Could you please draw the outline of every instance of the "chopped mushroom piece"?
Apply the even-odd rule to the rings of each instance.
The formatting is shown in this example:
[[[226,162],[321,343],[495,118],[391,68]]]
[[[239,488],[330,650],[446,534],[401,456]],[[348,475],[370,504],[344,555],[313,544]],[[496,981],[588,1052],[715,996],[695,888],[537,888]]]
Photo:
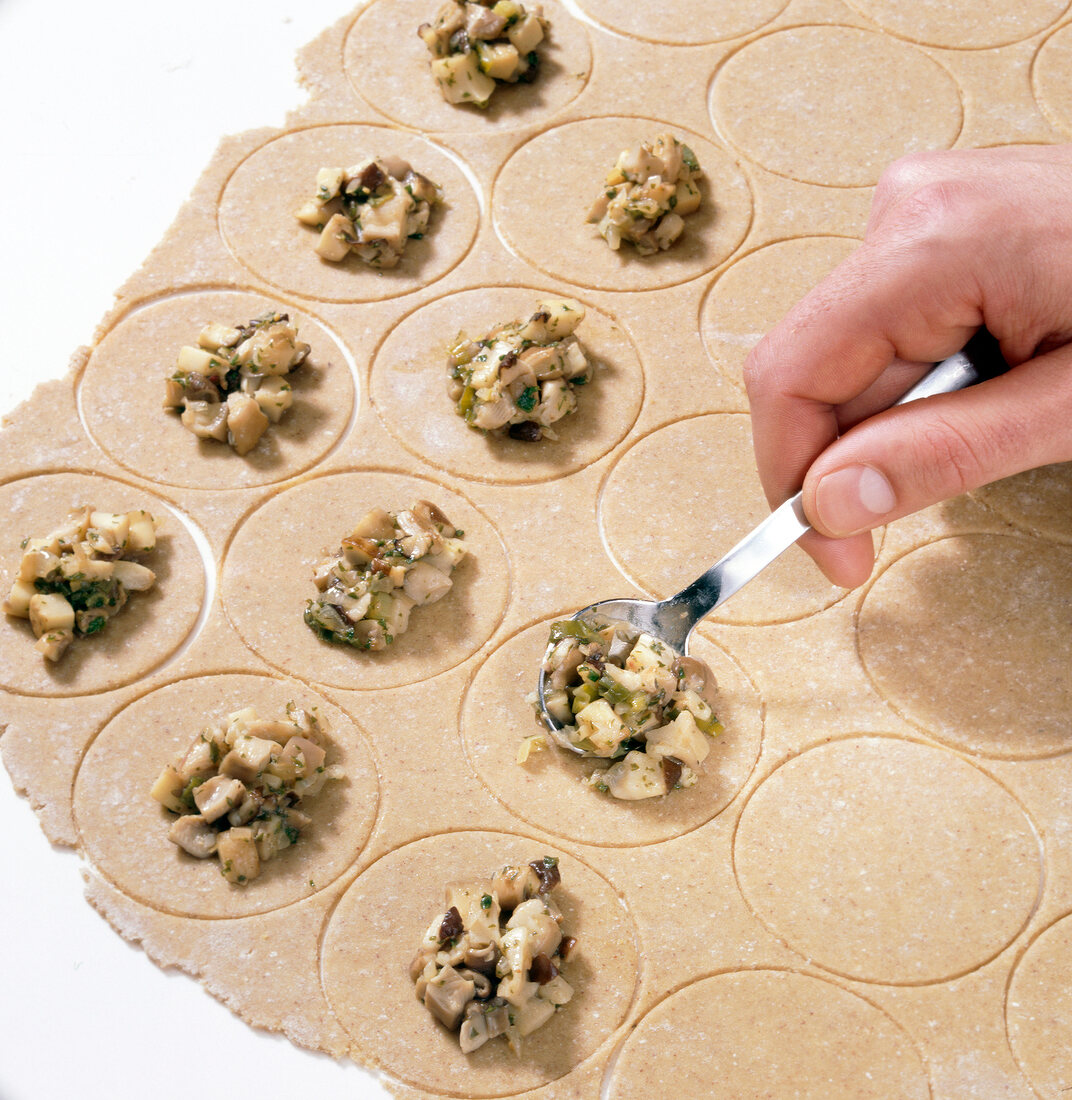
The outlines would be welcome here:
[[[409,240],[420,240],[428,229],[432,207],[442,202],[439,187],[399,157],[367,158],[350,168],[322,168],[318,171],[316,192],[294,213],[300,222],[318,229],[319,235],[315,249],[322,259],[333,263],[342,261],[352,252],[369,265],[378,268],[393,268],[398,264]]]
[[[168,838],[195,858],[208,858],[217,852],[217,832],[202,816],[194,814],[187,814],[178,818],[171,826],[168,833]]]
[[[503,323],[476,341],[460,333],[448,355],[448,393],[458,413],[472,428],[529,442],[558,438],[550,426],[577,409],[576,388],[587,384],[595,374],[595,364],[573,332],[585,317],[584,307],[572,299],[539,301],[535,310],[526,320]]]
[[[421,25],[417,32],[432,55],[431,72],[445,100],[453,104],[471,104],[484,109],[499,83],[532,82],[537,76],[540,60],[536,49],[543,40],[548,26],[539,4],[522,5],[518,0],[446,0],[433,21]]]
[[[344,776],[340,766],[326,764],[327,727],[315,709],[306,711],[288,703],[285,720],[261,720],[252,706],[229,714],[224,722],[204,729],[181,756],[164,768],[150,790],[153,798],[178,817],[170,827],[168,838],[198,859],[218,855],[223,875],[232,883],[243,885],[259,875],[260,865],[297,841],[313,820],[296,806],[319,791],[326,781]],[[268,730],[274,735],[271,739],[254,735]]]
[[[553,623],[543,665],[548,680],[544,698],[549,712],[562,728],[526,738],[517,760],[523,764],[532,748],[548,739],[585,755],[617,761],[607,768],[591,773],[588,784],[619,799],[634,800],[661,796],[674,789],[694,786],[709,749],[709,738],[723,731],[713,709],[716,684],[711,672],[698,659],[676,654],[664,643],[623,622],[590,623],[579,619]]]
[[[37,641],[34,648],[50,661],[58,661],[74,638],[97,634],[125,603],[128,591],[146,591],[156,582],[153,570],[127,559],[128,555],[155,549],[157,521],[146,511],[111,514],[85,506],[70,513],[66,522],[45,538],[27,538],[22,542],[23,555],[16,578],[2,607],[6,614],[29,620]]]
[[[573,990],[561,972],[577,941],[561,932],[562,913],[550,895],[561,883],[556,858],[547,856],[523,866],[505,866],[484,881],[449,884],[446,889],[446,910],[435,915],[408,970],[418,997],[434,1016],[449,1029],[458,1031],[461,1051],[469,1053],[502,1034],[519,1055],[521,1038],[543,1024],[571,999]]]
[[[383,650],[408,628],[410,609],[439,601],[452,587],[450,574],[467,553],[461,542],[462,534],[435,505],[419,500],[408,510],[390,513],[378,508],[368,513],[344,540],[338,553],[322,560],[314,569],[314,580],[320,596],[307,602],[303,620],[321,638],[367,650]]]
[[[291,384],[286,377],[306,361],[311,347],[297,339],[297,328],[284,313],[269,311],[240,326],[230,327],[212,321],[201,330],[197,347],[187,346],[180,348],[173,374],[166,380],[165,408],[180,412],[181,423],[196,436],[228,443],[240,456],[253,450],[271,423],[277,423],[292,404]]]
[[[243,884],[257,877],[260,871],[260,859],[252,828],[242,826],[232,828],[219,834],[217,841],[217,852],[224,877],[234,884]]]
[[[632,242],[639,255],[649,255],[669,248],[684,230],[684,217],[698,209],[702,198],[698,183],[702,171],[691,149],[668,133],[662,133],[651,143],[643,142],[638,146],[623,151],[604,181],[604,190],[592,207],[587,218],[589,223],[597,223],[599,232],[613,250],[617,250],[623,241]]]

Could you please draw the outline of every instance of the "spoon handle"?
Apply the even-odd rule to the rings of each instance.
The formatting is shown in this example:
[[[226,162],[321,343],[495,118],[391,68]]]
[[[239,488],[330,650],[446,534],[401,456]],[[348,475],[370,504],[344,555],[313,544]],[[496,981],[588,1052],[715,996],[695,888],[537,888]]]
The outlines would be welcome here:
[[[802,508],[802,494],[798,492],[775,510],[721,559],[679,593],[661,603],[679,624],[688,623],[688,629],[731,596],[779,556],[811,528]],[[938,363],[894,404],[901,405],[927,397],[956,391],[997,376],[1009,369],[993,336],[981,327],[960,351]]]

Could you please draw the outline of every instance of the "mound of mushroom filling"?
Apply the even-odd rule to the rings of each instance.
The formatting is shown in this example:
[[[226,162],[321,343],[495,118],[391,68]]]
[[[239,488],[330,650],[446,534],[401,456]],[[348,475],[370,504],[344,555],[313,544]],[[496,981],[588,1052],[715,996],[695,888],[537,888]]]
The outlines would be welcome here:
[[[182,424],[197,437],[228,443],[240,455],[246,455],[258,442],[271,422],[277,423],[292,404],[291,384],[286,377],[306,360],[311,347],[297,339],[297,329],[286,314],[270,311],[242,325],[232,327],[215,322],[206,325],[199,334],[197,346],[188,345],[180,348],[173,373],[166,381],[164,408],[180,411]]]
[[[556,858],[546,856],[522,866],[506,866],[484,881],[450,883],[446,888],[446,912],[435,915],[409,968],[418,998],[445,1027],[457,1032],[462,1051],[469,1054],[490,1040],[502,1035],[516,1054],[520,1054],[521,1039],[539,1028],[572,998],[573,990],[560,971],[577,943],[561,929],[562,914],[550,895],[561,882]]]
[[[585,316],[584,307],[571,299],[541,301],[528,320],[503,323],[477,341],[460,334],[448,357],[448,393],[458,413],[472,428],[502,434],[527,442],[558,437],[550,426],[577,409],[576,387],[587,384],[595,373],[595,364],[573,332]]]
[[[434,504],[419,499],[409,509],[395,513],[376,508],[367,513],[343,542],[338,552],[321,560],[314,569],[314,581],[320,595],[307,603],[303,621],[324,640],[348,644],[362,650],[383,650],[408,628],[411,609],[439,601],[452,587],[451,573],[467,553],[461,542],[463,535]]]
[[[486,107],[498,83],[532,82],[538,74],[539,57],[535,49],[543,41],[547,25],[539,5],[523,5],[516,0],[446,0],[433,22],[422,24],[417,30],[432,56],[431,72],[445,100],[453,104],[471,104],[481,108]]]
[[[623,241],[631,242],[641,256],[669,248],[681,234],[685,225],[683,218],[699,209],[702,195],[697,183],[702,171],[692,150],[669,133],[662,133],[651,143],[644,142],[621,153],[614,167],[606,176],[603,192],[590,209],[587,222],[597,224],[599,233],[615,251]]]
[[[130,556],[155,549],[157,522],[150,513],[140,510],[116,514],[97,511],[89,504],[71,512],[66,522],[44,538],[25,538],[21,544],[23,554],[16,578],[2,607],[6,614],[29,620],[37,641],[34,648],[50,661],[58,661],[74,638],[98,634],[127,601],[128,593],[150,589],[156,580],[154,572]]]
[[[518,761],[523,763],[532,749],[541,747],[547,737],[587,756],[615,760],[608,768],[593,772],[587,782],[596,789],[620,799],[637,800],[664,795],[673,789],[693,786],[709,749],[708,738],[723,731],[713,709],[716,684],[712,673],[697,659],[675,653],[664,643],[622,621],[598,625],[575,620],[553,623],[543,665],[547,678],[544,698],[548,712],[562,727],[524,739]]]
[[[368,157],[350,168],[323,167],[317,172],[315,194],[295,212],[298,220],[321,231],[315,249],[323,260],[340,263],[351,252],[375,268],[394,268],[399,261],[409,240],[421,239],[428,228],[432,206],[442,201],[438,186],[397,156]]]
[[[151,789],[151,795],[176,817],[168,832],[169,839],[193,857],[205,859],[217,856],[223,876],[232,884],[243,885],[259,876],[261,865],[295,843],[313,820],[297,807],[319,792],[326,781],[343,777],[341,766],[327,764],[327,726],[314,707],[308,711],[288,702],[285,719],[262,719],[251,706],[229,714],[224,722],[204,728],[181,756],[165,767]]]

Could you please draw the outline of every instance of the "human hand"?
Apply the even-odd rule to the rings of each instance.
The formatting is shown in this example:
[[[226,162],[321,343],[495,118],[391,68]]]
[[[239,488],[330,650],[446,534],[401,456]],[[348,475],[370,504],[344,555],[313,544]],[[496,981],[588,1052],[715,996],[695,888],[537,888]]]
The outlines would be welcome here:
[[[850,587],[865,582],[875,563],[870,530],[921,508],[1014,473],[1072,457],[1072,146],[1022,146],[909,155],[891,165],[877,185],[863,245],[788,313],[749,355],[743,371],[752,412],[757,467],[772,507],[802,488],[805,513],[815,529],[799,541],[833,582]],[[889,408],[934,362],[959,350],[982,324],[997,338],[1011,371],[963,391]]]

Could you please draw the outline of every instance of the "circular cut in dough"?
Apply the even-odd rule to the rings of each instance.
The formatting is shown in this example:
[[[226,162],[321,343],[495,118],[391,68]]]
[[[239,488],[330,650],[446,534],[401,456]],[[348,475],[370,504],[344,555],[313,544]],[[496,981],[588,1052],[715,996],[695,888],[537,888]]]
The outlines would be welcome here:
[[[429,481],[402,474],[362,471],[315,478],[275,495],[248,516],[234,536],[224,561],[221,588],[225,609],[247,645],[276,668],[307,681],[356,690],[394,687],[430,678],[464,661],[487,641],[501,621],[509,587],[509,569],[502,541],[485,516],[464,498]],[[413,609],[408,630],[384,651],[371,652],[322,641],[302,621],[307,600],[316,596],[312,569],[323,557],[337,553],[343,536],[374,506],[397,512],[410,507],[419,498],[435,503],[464,534],[467,555],[452,574],[453,588],[436,603]]]
[[[747,44],[729,58],[715,76],[710,95],[710,110],[716,129],[746,156],[776,174],[809,183],[846,187],[874,185],[889,161],[912,151],[951,147],[962,127],[962,106],[957,83],[945,69],[919,49],[883,35],[845,26],[801,26],[771,33]]]
[[[282,908],[328,886],[357,860],[375,821],[379,799],[377,769],[364,737],[345,713],[299,684],[259,675],[215,675],[177,681],[136,700],[108,721],[87,750],[74,783],[74,812],[82,843],[95,868],[119,889],[137,901],[165,913],[198,918],[235,918]],[[295,845],[262,864],[260,876],[243,886],[234,885],[222,876],[218,859],[195,859],[168,840],[168,830],[175,817],[150,796],[150,789],[164,767],[184,752],[203,727],[225,721],[228,714],[251,705],[261,718],[282,718],[289,700],[305,708],[317,707],[329,723],[327,764],[340,764],[346,778],[330,781],[301,808],[314,820]]]
[[[494,187],[492,202],[496,231],[510,249],[548,275],[585,287],[625,291],[651,290],[679,284],[707,272],[729,257],[745,237],[752,215],[752,197],[746,179],[730,155],[701,136],[667,122],[650,119],[606,117],[572,122],[541,132],[521,146],[504,165]],[[703,171],[701,208],[686,218],[683,234],[667,251],[640,257],[629,243],[614,252],[587,219],[589,209],[602,192],[606,176],[622,151],[643,141],[651,142],[662,132],[669,132],[692,148]]]
[[[541,841],[503,833],[458,832],[428,837],[393,851],[362,873],[343,895],[325,930],[321,956],[322,982],[329,1002],[363,1058],[412,1086],[439,1094],[477,1098],[515,1094],[564,1077],[592,1055],[621,1026],[630,1005],[640,965],[633,920],[613,887],[587,865]],[[426,930],[442,905],[447,882],[483,878],[504,865],[525,863],[545,855],[557,856],[563,883],[552,895],[563,912],[562,927],[578,941],[564,974],[574,989],[574,998],[545,1025],[524,1039],[521,1058],[514,1055],[504,1041],[491,1041],[469,1055],[462,1053],[455,1034],[447,1031],[416,998],[408,967]]]
[[[461,332],[477,340],[499,323],[530,317],[540,300],[562,297],[558,292],[529,289],[488,287],[464,291],[426,304],[406,318],[387,336],[373,363],[370,386],[371,397],[386,426],[408,450],[436,466],[467,478],[500,483],[530,483],[560,477],[592,464],[622,439],[636,420],[644,393],[644,378],[637,350],[626,332],[611,317],[587,305],[585,317],[575,334],[598,365],[593,382],[576,390],[578,410],[553,426],[560,439],[528,443],[471,429],[457,413],[447,393],[447,349]]]
[[[929,735],[965,751],[1001,758],[1030,759],[1072,750],[1072,685],[1068,673],[1068,655],[1072,641],[1072,548],[1040,540],[998,535],[965,535],[944,539],[907,554],[883,572],[866,595],[858,616],[858,644],[861,658],[880,695]]]
[[[749,417],[743,414],[713,414],[672,423],[641,439],[620,457],[606,478],[601,498],[600,519],[606,542],[620,569],[637,585],[663,599],[675,594],[707,569],[770,513],[755,469]],[[714,621],[741,624],[778,623],[804,618],[837,602],[846,592],[826,581],[801,549],[792,547],[711,616]],[[638,522],[637,501],[651,500],[653,478],[665,480],[668,507]]]
[[[971,495],[993,509],[1011,523],[1025,530],[1064,541],[1072,541],[1072,461],[1037,468],[974,490]]]
[[[571,16],[557,0],[541,0],[544,14],[550,25],[543,42],[537,48],[540,59],[538,78],[530,84],[499,83],[486,108],[446,103],[428,68],[432,56],[416,32],[419,25],[433,20],[443,0],[376,0],[357,17],[346,38],[343,54],[345,72],[355,90],[388,118],[426,132],[496,132],[531,124],[558,112],[578,96],[588,82],[592,65],[589,33],[583,24]]]
[[[644,1016],[627,1039],[610,1074],[608,1100],[648,1100],[652,1097],[792,1097],[796,1100],[822,1100],[851,1096],[855,1100],[929,1100],[931,1093],[923,1060],[909,1036],[888,1014],[865,999],[826,980],[778,969],[723,973],[696,982],[670,995]]]
[[[1066,134],[1072,134],[1072,26],[1065,25],[1044,41],[1035,56],[1032,72],[1032,83],[1035,96],[1043,111],[1054,125]]]
[[[149,674],[181,647],[197,622],[205,592],[205,563],[185,523],[173,509],[152,492],[97,475],[62,473],[21,478],[0,487],[0,512],[5,518],[6,542],[0,554],[0,594],[5,598],[17,574],[22,555],[21,539],[44,537],[61,524],[70,512],[87,504],[112,513],[145,508],[160,522],[155,550],[136,558],[157,575],[151,590],[131,593],[127,603],[99,634],[75,639],[58,662],[50,662],[34,649],[35,638],[28,620],[3,615],[0,625],[0,686],[15,693],[38,696],[74,696],[109,691]]]
[[[892,0],[848,0],[853,7],[894,35],[925,45],[965,50],[999,47],[1021,41],[1051,25],[1068,8],[1068,0],[1021,0],[1013,5],[1001,0],[920,0],[907,4]]]
[[[306,298],[334,302],[378,301],[398,297],[435,282],[459,263],[472,246],[479,219],[479,201],[455,156],[422,137],[375,125],[329,125],[288,132],[253,151],[235,170],[221,195],[218,226],[235,257],[262,281]],[[352,166],[364,157],[392,154],[403,158],[442,189],[443,203],[433,207],[429,229],[421,240],[411,240],[395,269],[375,269],[352,254],[339,263],[324,261],[316,254],[317,230],[298,221],[294,212],[314,194],[317,171],[323,166]]]
[[[677,0],[672,4],[638,4],[631,0],[578,0],[578,4],[591,18],[615,31],[647,41],[670,45],[699,45],[723,41],[755,31],[774,19],[786,8],[788,0],[721,0],[715,5],[709,0]]]
[[[614,846],[649,844],[683,835],[721,813],[745,785],[758,757],[762,739],[761,701],[753,684],[729,656],[702,637],[694,636],[690,653],[706,662],[718,681],[719,706],[715,710],[726,731],[710,740],[710,751],[695,787],[673,791],[664,797],[632,802],[618,800],[583,784],[587,776],[611,763],[584,758],[550,746],[531,754],[523,766],[515,760],[523,738],[542,730],[526,697],[532,693],[548,636],[549,620],[524,630],[493,652],[478,670],[466,694],[461,711],[461,733],[470,765],[496,798],[521,819],[555,835],[593,845]]]
[[[765,334],[806,294],[859,245],[857,239],[833,236],[797,237],[767,245],[736,260],[714,281],[701,306],[700,329],[706,350],[723,375],[743,392],[742,369],[746,356]]]
[[[1018,961],[1009,984],[1005,1008],[1007,1030],[1011,1048],[1025,1076],[1040,1096],[1057,1098],[1068,1095],[1068,1083],[1072,1078],[1072,989],[1068,981],[1072,960],[1072,917],[1066,915],[1043,931],[1032,943]]]
[[[355,382],[342,343],[319,322],[283,303],[260,295],[221,291],[177,294],[136,309],[121,320],[95,347],[80,381],[79,398],[86,424],[95,441],[116,461],[142,477],[167,484],[206,489],[251,487],[284,479],[310,467],[328,451],[342,435],[355,408]],[[164,381],[172,372],[179,349],[185,345],[197,346],[198,335],[207,322],[241,325],[269,310],[287,313],[298,328],[299,338],[312,347],[308,359],[287,377],[293,388],[294,403],[277,424],[270,425],[254,449],[242,457],[225,443],[198,439],[181,424],[178,412],[163,409]]]
[[[1018,802],[999,784],[952,752],[898,739],[872,736],[827,743],[806,751],[778,768],[754,792],[741,815],[733,857],[741,891],[759,919],[788,945],[819,966],[854,979],[885,984],[927,984],[961,975],[988,962],[1021,932],[1034,909],[1041,886],[1041,853],[1035,830]]]

